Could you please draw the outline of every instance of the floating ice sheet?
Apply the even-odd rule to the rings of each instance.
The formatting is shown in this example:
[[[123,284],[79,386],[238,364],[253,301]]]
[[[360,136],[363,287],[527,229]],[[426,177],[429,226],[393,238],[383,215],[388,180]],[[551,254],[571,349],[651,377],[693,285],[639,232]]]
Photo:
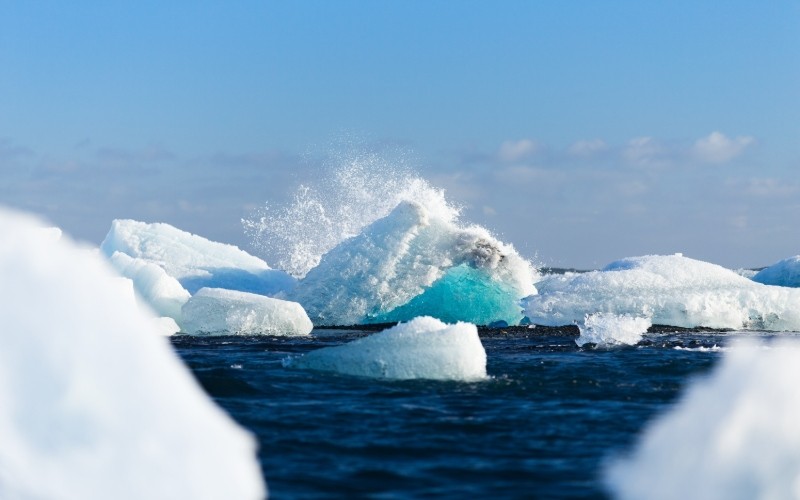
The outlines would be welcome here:
[[[215,499],[224,498],[261,499],[266,494],[252,438],[211,402],[168,345],[154,330],[154,317],[142,312],[132,299],[132,287],[115,274],[103,259],[74,245],[65,237],[53,241],[28,218],[0,210],[0,229],[5,241],[0,247],[0,312],[3,321],[0,346],[0,499],[112,499],[171,498]]]
[[[568,276],[549,276],[536,284],[539,294],[524,299],[525,313],[531,322],[546,325],[563,325],[582,321],[585,315],[600,312],[651,318],[652,323],[684,327],[703,327],[741,329],[788,330],[800,330],[800,290],[759,284],[720,266],[676,255],[633,257],[614,262],[601,271],[595,271]]]
[[[209,288],[202,288],[182,308],[183,319],[182,328],[185,333],[200,335],[255,335],[259,334],[296,336],[310,334],[313,326],[302,306],[297,303],[244,292]]]
[[[660,499],[693,498],[715,500],[800,498],[800,394],[800,343],[795,339],[781,339],[766,348],[753,341],[741,343],[726,351],[723,360],[709,376],[694,381],[679,403],[650,424],[631,454],[612,463],[606,474],[606,483],[617,499]]]
[[[449,325],[430,317],[420,317],[370,336],[339,346],[319,349],[298,358],[290,358],[284,363],[290,367],[326,371],[358,376],[391,379],[426,379],[472,381],[486,378],[486,354],[474,325],[467,323]]]
[[[296,281],[284,272],[272,269],[262,260],[247,253],[235,246],[211,241],[199,236],[183,231],[164,223],[151,224],[130,220],[115,220],[100,249],[108,258],[117,252],[158,265],[192,294],[204,287],[224,288],[268,295],[273,295],[292,288]]]
[[[534,292],[535,271],[513,248],[496,240],[485,229],[474,226],[463,228],[455,224],[453,211],[433,210],[415,202],[401,202],[391,213],[368,226],[357,236],[346,240],[325,254],[317,267],[312,268],[289,296],[304,306],[316,325],[341,325],[410,320],[419,315],[429,315],[448,321],[467,321],[479,324],[488,324],[500,320],[514,325],[522,319],[520,299]]]

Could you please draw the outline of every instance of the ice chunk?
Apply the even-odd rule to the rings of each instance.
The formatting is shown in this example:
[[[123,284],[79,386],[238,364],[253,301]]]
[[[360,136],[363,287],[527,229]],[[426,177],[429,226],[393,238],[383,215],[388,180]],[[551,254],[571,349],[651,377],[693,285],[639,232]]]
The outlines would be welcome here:
[[[132,300],[130,286],[117,276],[104,259],[75,246],[67,237],[54,241],[39,230],[36,223],[25,217],[0,210],[0,277],[0,315],[3,319],[0,343],[0,498],[99,499],[183,498],[204,499],[234,498],[263,499],[265,490],[255,452],[255,441],[222,411],[205,394],[168,345],[154,330],[153,317],[141,311]]]
[[[61,239],[62,235],[62,230],[58,227],[53,226],[49,227],[43,227],[40,229],[44,234],[47,241],[57,241]]]
[[[248,293],[222,289],[202,288],[182,308],[183,320],[182,326],[185,333],[204,335],[234,335],[239,334],[248,335],[259,334],[296,336],[309,334],[313,326],[302,306],[297,303]]]
[[[524,299],[525,313],[532,323],[548,325],[562,325],[581,321],[585,315],[600,312],[651,318],[653,323],[684,327],[781,330],[800,330],[800,290],[761,285],[720,266],[676,255],[633,257],[614,262],[603,270],[562,277],[550,277],[537,283],[539,294]]]
[[[193,294],[202,287],[215,287],[272,295],[288,290],[294,286],[296,280],[284,272],[270,269],[264,261],[247,253],[235,246],[211,241],[163,223],[150,224],[131,220],[115,220],[100,249],[108,258],[119,252],[158,265],[169,275],[177,279],[188,292]]]
[[[356,237],[346,240],[324,255],[318,266],[312,269],[288,296],[304,305],[315,324],[323,325],[405,321],[421,315],[429,315],[448,321],[467,321],[484,325],[500,320],[516,325],[522,318],[520,299],[534,292],[535,270],[513,248],[498,241],[484,229],[476,226],[461,228],[453,220],[414,202],[402,202],[387,216],[369,225]]]
[[[762,270],[753,276],[752,280],[762,284],[789,287],[800,287],[800,254],[780,261]]]
[[[284,363],[290,367],[336,372],[349,375],[392,379],[423,379],[472,381],[486,378],[486,354],[474,325],[467,323],[449,325],[430,317],[419,317],[383,331],[344,345],[316,350],[298,358],[290,358]]]
[[[725,353],[722,361],[709,376],[694,381],[679,403],[648,426],[631,455],[614,461],[605,475],[607,484],[618,499],[647,499],[699,498],[713,500],[800,498],[800,394],[800,345],[796,339],[776,340],[769,349],[750,341],[736,345]]]
[[[652,324],[648,318],[635,317],[628,315],[617,315],[605,313],[597,313],[586,316],[583,324],[579,325],[580,336],[576,341],[577,345],[581,347],[590,342],[599,346],[636,345]]]
[[[161,267],[146,260],[132,257],[120,252],[114,252],[110,258],[110,262],[119,273],[133,281],[133,285],[137,295],[159,315],[171,318],[179,322],[181,318],[181,308],[190,296],[189,292],[181,286],[177,280],[166,273]]]

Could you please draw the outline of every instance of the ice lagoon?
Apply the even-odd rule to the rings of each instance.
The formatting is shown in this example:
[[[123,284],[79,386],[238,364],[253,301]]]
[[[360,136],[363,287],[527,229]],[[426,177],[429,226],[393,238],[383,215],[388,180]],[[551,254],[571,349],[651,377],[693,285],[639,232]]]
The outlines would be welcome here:
[[[0,221],[13,244],[0,248],[4,279],[4,316],[10,320],[0,381],[0,477],[0,496],[70,498],[189,496],[193,498],[262,498],[265,476],[276,496],[364,495],[461,497],[536,493],[550,497],[611,495],[635,498],[663,479],[665,495],[731,498],[793,495],[800,473],[790,424],[798,418],[789,376],[798,358],[795,332],[800,330],[800,288],[796,288],[797,258],[793,256],[758,273],[732,270],[679,255],[628,257],[587,273],[545,274],[486,229],[463,222],[441,193],[419,178],[370,179],[362,165],[337,171],[332,184],[359,188],[325,197],[312,187],[301,188],[288,208],[266,209],[244,224],[264,258],[160,222],[114,221],[98,252],[76,246],[57,228],[45,229],[21,215],[3,212]],[[200,391],[165,344],[168,339],[208,394],[260,441],[258,475],[253,441]],[[702,459],[703,474],[692,476],[692,460],[673,460],[683,449]],[[734,346],[739,338],[774,339],[766,345]],[[754,457],[763,457],[773,467],[760,467]]]

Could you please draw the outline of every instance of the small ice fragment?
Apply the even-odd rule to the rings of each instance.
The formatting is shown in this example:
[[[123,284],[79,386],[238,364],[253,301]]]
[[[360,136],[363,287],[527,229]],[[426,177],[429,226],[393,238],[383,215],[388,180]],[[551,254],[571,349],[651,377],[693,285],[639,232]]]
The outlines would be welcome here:
[[[287,358],[283,365],[290,367],[334,372],[358,376],[391,379],[424,379],[470,381],[486,379],[486,354],[479,337],[475,325],[467,323],[449,325],[430,317],[419,317],[375,334],[340,346],[324,348],[311,352],[301,357]]]
[[[182,307],[183,329],[186,333],[197,335],[255,335],[259,334],[292,336],[307,335],[312,331],[313,325],[300,304],[249,293],[222,289],[202,288]]]

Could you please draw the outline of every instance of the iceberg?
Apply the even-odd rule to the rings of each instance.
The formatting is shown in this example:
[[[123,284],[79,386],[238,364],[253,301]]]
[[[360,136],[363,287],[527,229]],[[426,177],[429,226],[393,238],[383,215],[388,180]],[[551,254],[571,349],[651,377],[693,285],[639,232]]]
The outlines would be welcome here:
[[[800,254],[780,261],[760,271],[751,278],[752,280],[762,284],[789,287],[800,288]]]
[[[419,203],[404,200],[386,216],[370,224],[358,235],[342,242],[322,256],[320,263],[308,272],[288,297],[302,304],[316,325],[341,325],[406,321],[418,316],[433,316],[448,322],[464,321],[480,324],[502,321],[516,325],[523,317],[520,299],[537,292],[533,285],[536,274],[531,265],[510,246],[501,243],[479,226],[460,227],[454,222],[455,213],[445,210],[433,210]]]
[[[307,335],[312,331],[313,326],[302,306],[297,303],[249,293],[222,289],[202,288],[185,303],[182,309],[183,320],[182,325],[184,333],[199,335],[254,335],[259,334],[292,336]]]
[[[581,347],[589,343],[606,347],[624,345],[636,345],[652,324],[649,319],[627,315],[618,315],[603,313],[586,315],[583,324],[579,325],[580,336],[576,340],[576,344]]]
[[[297,281],[284,272],[272,269],[262,260],[249,254],[235,246],[207,240],[203,237],[186,232],[164,223],[147,223],[130,220],[114,220],[110,230],[100,247],[103,254],[110,259],[117,252],[157,265],[174,278],[191,294],[204,287],[223,288],[267,295],[275,295],[291,289]]]
[[[605,472],[605,481],[615,498],[626,499],[652,499],[698,498],[715,500],[799,498],[800,494],[800,398],[800,343],[795,339],[779,339],[766,346],[752,340],[739,342],[725,352],[723,359],[710,375],[694,381],[679,402],[649,425],[631,453],[612,462]]]
[[[375,334],[340,346],[324,348],[311,352],[301,357],[289,358],[283,363],[288,367],[340,373],[348,375],[398,380],[421,379],[467,381],[475,381],[487,378],[486,367],[486,354],[474,324],[458,323],[450,325],[431,317],[419,317]]]
[[[697,327],[783,331],[800,331],[800,290],[788,288],[762,285],[720,266],[676,255],[664,256],[656,255],[626,258],[612,263],[601,271],[595,271],[569,276],[550,276],[536,284],[539,294],[524,299],[525,313],[531,323],[554,326],[580,322],[586,315],[600,312],[649,318],[654,323],[688,328]]]
[[[109,259],[113,267],[123,276],[132,280],[137,297],[155,311],[159,316],[171,318],[177,322],[181,322],[181,308],[190,296],[189,292],[174,278],[168,275],[161,267],[146,260],[132,257],[120,252],[114,252]]]
[[[206,499],[230,498],[263,499],[266,493],[255,451],[255,441],[210,400],[153,325],[155,317],[142,311],[132,299],[131,286],[115,274],[105,259],[83,249],[64,236],[55,240],[39,229],[40,224],[28,217],[0,209],[0,231],[5,241],[0,247],[0,314],[3,319],[0,344],[0,498],[99,499],[183,498]]]

